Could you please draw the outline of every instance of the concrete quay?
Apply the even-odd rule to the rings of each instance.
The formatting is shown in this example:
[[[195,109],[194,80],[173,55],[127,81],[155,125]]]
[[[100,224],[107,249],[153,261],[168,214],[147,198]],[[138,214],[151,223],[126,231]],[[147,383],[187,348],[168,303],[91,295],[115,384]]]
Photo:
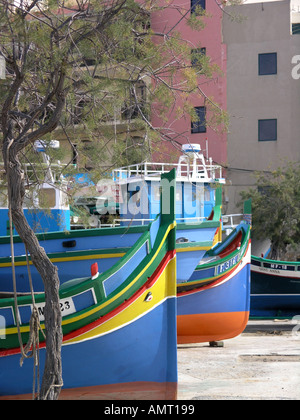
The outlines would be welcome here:
[[[236,338],[225,340],[222,346],[211,347],[208,343],[178,345],[178,371],[179,377],[178,400],[300,400],[300,318],[296,321],[289,320],[255,321],[250,320],[244,332]]]

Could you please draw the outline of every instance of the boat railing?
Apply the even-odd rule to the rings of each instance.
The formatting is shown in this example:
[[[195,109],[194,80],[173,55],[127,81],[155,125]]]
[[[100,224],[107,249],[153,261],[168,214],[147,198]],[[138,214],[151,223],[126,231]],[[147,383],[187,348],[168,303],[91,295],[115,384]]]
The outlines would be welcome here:
[[[243,218],[243,214],[231,214],[227,215],[222,215],[222,220],[223,230],[229,229],[230,231],[236,228],[239,224]],[[120,225],[122,222],[129,223],[134,222],[138,222],[142,225],[147,224],[153,221],[153,218],[149,219],[127,218],[128,219],[123,218],[113,219],[112,227]],[[201,217],[184,217],[176,218],[176,222],[185,222],[198,223],[207,220],[207,218],[203,216]]]
[[[101,223],[100,216],[97,222],[93,217],[93,223],[87,228],[94,229],[92,228],[116,227],[121,226],[122,223],[126,223],[129,227],[133,223],[138,223],[142,226],[153,222],[154,218],[119,218],[113,219],[112,223],[108,224],[109,223]],[[185,217],[175,218],[178,223],[199,223],[208,219],[204,216],[200,217]],[[87,227],[81,224],[71,223],[71,229],[83,229]]]
[[[228,214],[222,215],[222,222],[223,230],[225,230],[227,234],[228,234],[237,227],[243,218],[244,215],[240,213],[238,214]]]
[[[113,226],[117,226],[121,224],[122,223],[128,223],[129,226],[132,223],[137,223],[137,222],[143,225],[147,224],[153,221],[155,219],[149,218],[141,219],[131,218],[125,219],[121,218],[123,219],[114,219],[113,222]],[[176,218],[177,223],[192,223],[190,224],[202,222],[208,219],[205,217],[179,217],[181,218]]]
[[[121,225],[121,223],[126,223],[129,225],[132,223],[137,223],[137,222],[141,225],[150,224],[155,218],[117,218],[113,219],[112,223],[101,223],[100,216],[99,219],[95,224],[95,220],[93,219],[94,223],[89,227],[92,228],[116,227]],[[222,220],[222,230],[228,234],[237,227],[243,218],[243,214],[239,213],[239,214],[227,214],[221,216]],[[194,223],[198,223],[207,220],[207,218],[203,216],[202,217],[184,217],[176,218],[176,222]],[[76,229],[85,227],[77,224],[71,224],[71,228]]]
[[[177,170],[177,177],[200,180],[209,181],[217,179],[222,179],[222,167],[211,163],[194,165],[186,162],[178,163],[169,163],[147,162],[141,163],[118,168],[113,170],[113,177],[114,181],[119,181],[126,180],[129,178],[140,176],[158,176],[169,171],[174,168]]]
[[[95,221],[93,218],[93,224],[86,226],[85,224],[75,223],[70,223],[70,226],[71,230],[86,229],[90,229],[107,228],[111,228],[120,226],[120,222],[119,224],[118,220],[113,220],[113,223],[101,223],[100,216],[96,222]]]
[[[148,224],[152,222],[154,219],[155,218],[147,219],[148,218],[143,219],[139,219],[131,218],[125,219],[121,218],[123,219],[114,219],[113,221],[113,225],[116,226],[120,225],[122,223],[128,223],[129,226],[131,224],[129,223],[134,223],[138,222],[142,225]]]
[[[137,223],[137,222],[141,225],[150,224],[155,218],[117,218],[113,219],[112,223],[101,223],[100,217],[96,224],[91,225],[90,228],[116,227],[121,225],[121,223],[126,223],[129,225],[132,223]],[[228,214],[220,216],[222,217],[222,230],[228,234],[237,227],[243,218],[243,214]],[[176,222],[194,223],[198,223],[207,220],[207,218],[202,216],[203,217],[184,217],[176,218]],[[85,227],[77,224],[71,224],[71,228],[76,229]]]

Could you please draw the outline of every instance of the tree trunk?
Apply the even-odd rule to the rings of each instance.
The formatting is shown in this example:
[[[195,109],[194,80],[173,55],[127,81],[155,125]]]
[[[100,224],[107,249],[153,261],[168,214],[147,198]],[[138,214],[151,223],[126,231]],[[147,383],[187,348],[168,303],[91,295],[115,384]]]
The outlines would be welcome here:
[[[271,242],[271,248],[270,253],[268,258],[274,260],[281,260],[283,259],[285,254],[286,254],[287,246],[283,244],[276,241],[277,242]]]
[[[40,274],[44,284],[46,305],[44,314],[45,318],[46,346],[46,359],[41,390],[40,399],[44,399],[53,400],[58,398],[62,384],[61,347],[62,340],[61,319],[61,315],[58,290],[59,290],[59,280],[57,267],[52,264],[45,251],[40,245],[33,231],[30,227],[25,217],[22,207],[25,193],[24,176],[21,166],[16,154],[12,149],[9,153],[9,161],[7,162],[5,150],[4,151],[5,167],[7,172],[8,192],[10,199],[13,223],[20,237],[30,254],[32,262]]]

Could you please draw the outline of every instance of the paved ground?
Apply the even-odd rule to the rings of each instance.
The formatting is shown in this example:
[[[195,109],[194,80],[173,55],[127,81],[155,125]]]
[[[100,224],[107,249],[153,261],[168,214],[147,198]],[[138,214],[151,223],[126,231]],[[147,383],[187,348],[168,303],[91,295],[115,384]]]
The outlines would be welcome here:
[[[250,321],[244,333],[233,339],[224,341],[224,347],[210,347],[208,343],[184,345],[178,345],[178,363],[179,379],[178,400],[195,400],[216,399],[236,400],[245,399],[300,400],[300,318],[298,322],[294,321]]]

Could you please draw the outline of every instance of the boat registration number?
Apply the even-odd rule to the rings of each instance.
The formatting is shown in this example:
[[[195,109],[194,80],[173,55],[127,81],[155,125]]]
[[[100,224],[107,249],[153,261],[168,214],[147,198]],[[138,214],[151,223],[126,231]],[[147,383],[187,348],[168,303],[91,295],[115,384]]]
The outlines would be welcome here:
[[[62,317],[69,315],[76,312],[75,306],[72,298],[67,298],[65,299],[61,299],[60,302],[60,306]],[[44,321],[44,316],[45,304],[44,302],[42,303],[37,303],[36,305],[38,312],[40,321]],[[31,308],[32,310],[32,306],[31,304]]]
[[[216,275],[221,274],[226,271],[230,268],[231,268],[238,262],[239,258],[239,254],[237,255],[225,262],[221,264],[216,267]]]

